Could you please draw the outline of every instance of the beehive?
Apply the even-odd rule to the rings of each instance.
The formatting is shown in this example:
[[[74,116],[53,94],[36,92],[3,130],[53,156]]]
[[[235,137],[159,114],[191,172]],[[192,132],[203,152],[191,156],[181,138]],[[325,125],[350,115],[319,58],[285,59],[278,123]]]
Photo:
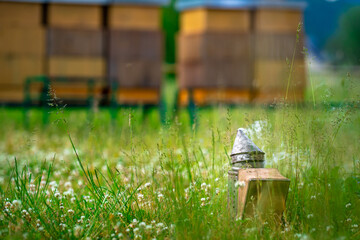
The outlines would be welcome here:
[[[38,2],[0,2],[0,102],[20,104],[24,99],[24,84],[27,77],[33,75],[39,75],[44,73],[45,47],[45,31],[42,25],[42,5]]]
[[[245,4],[236,5],[232,4],[223,4],[219,1],[216,5],[212,5],[211,1],[200,1],[196,4],[188,1],[179,1],[178,6],[181,12],[180,32],[178,38],[178,81],[180,90],[179,99],[179,105],[187,105],[189,101],[189,88],[193,94],[192,98],[197,105],[204,105],[221,102],[228,103],[240,103],[249,102],[252,85],[252,62],[251,19],[249,5]]]
[[[51,88],[59,98],[68,99],[84,99],[89,96],[88,87],[89,81],[96,81],[96,97],[100,97],[101,90],[106,74],[105,43],[105,36],[103,28],[103,9],[102,5],[103,1],[71,1],[71,3],[59,0],[54,0],[49,3],[47,17],[48,29],[47,38],[48,74],[51,79]],[[58,76],[68,81],[57,81]],[[76,96],[75,92],[79,93]]]
[[[160,97],[160,89],[162,78],[163,38],[161,30],[161,23],[160,6],[168,1],[134,1],[116,0],[113,5],[109,5],[108,16],[109,37],[108,54],[108,59],[109,63],[108,74],[113,86],[119,87],[114,90],[118,102],[122,104],[158,104]]]
[[[254,72],[254,84],[255,92],[254,101],[258,103],[270,103],[283,99],[287,101],[303,101],[306,82],[306,68],[305,57],[303,53],[303,32],[301,28],[303,3],[299,2],[279,1],[262,1],[256,5],[256,10],[254,16],[255,55]]]

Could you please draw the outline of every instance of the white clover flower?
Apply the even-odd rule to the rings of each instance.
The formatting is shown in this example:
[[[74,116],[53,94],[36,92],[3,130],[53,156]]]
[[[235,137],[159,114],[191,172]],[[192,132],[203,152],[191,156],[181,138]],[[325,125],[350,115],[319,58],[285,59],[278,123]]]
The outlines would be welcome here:
[[[151,184],[152,183],[148,182],[146,183],[145,183],[144,187],[147,188],[151,186]]]
[[[160,193],[158,195],[158,200],[161,201],[164,197],[164,195]]]
[[[202,183],[201,185],[201,189],[206,189],[207,185],[206,183]]]
[[[21,201],[19,200],[13,200],[12,205],[12,206],[17,209],[21,207]]]
[[[316,195],[314,195],[312,196],[311,197],[312,200],[316,199]]]
[[[139,227],[144,228],[146,225],[146,223],[144,222],[140,222],[139,225]]]
[[[313,218],[314,215],[312,214],[308,214],[307,217],[308,219]]]
[[[164,226],[164,224],[160,222],[161,223],[156,224],[156,227],[161,228],[165,227]]]
[[[138,233],[139,232],[139,228],[134,228],[133,230],[134,234]]]
[[[72,215],[73,213],[74,215],[74,210],[70,209],[69,208],[68,213]]]
[[[78,225],[75,225],[74,230],[74,236],[78,238],[79,237],[80,237],[82,231],[82,227]]]
[[[215,189],[215,194],[218,195],[220,193],[220,189],[218,188]]]
[[[136,225],[138,222],[138,220],[137,219],[133,219],[132,223]]]
[[[351,225],[352,228],[358,228],[358,225],[356,224]]]
[[[351,222],[352,220],[353,219],[350,218],[346,219],[346,222]]]
[[[54,195],[55,198],[61,199],[61,194],[58,192],[57,191]]]
[[[205,202],[206,199],[204,198],[199,199],[202,201],[200,202]]]
[[[351,203],[349,203],[344,206],[347,208],[351,207]]]
[[[245,182],[243,181],[236,181],[235,186],[236,188],[240,188],[245,187]]]
[[[152,229],[152,225],[146,225],[145,229],[146,231],[150,231]]]
[[[219,178],[217,178],[216,177],[215,182],[218,182],[219,180]]]
[[[329,231],[334,227],[330,225],[326,227],[326,231]]]

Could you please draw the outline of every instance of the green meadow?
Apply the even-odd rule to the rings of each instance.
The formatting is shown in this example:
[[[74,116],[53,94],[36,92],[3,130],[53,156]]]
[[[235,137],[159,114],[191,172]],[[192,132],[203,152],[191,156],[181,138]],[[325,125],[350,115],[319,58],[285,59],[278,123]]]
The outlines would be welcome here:
[[[112,119],[108,109],[75,109],[61,106],[49,108],[49,121],[47,125],[42,124],[43,109],[32,109],[27,113],[28,125],[24,125],[24,112],[22,108],[0,108],[0,239],[269,239],[360,239],[360,90],[357,76],[337,71],[323,73],[311,72],[306,95],[306,104],[289,104],[282,102],[269,106],[250,105],[231,107],[221,105],[197,110],[196,124],[191,125],[186,109],[181,109],[175,114],[171,107],[174,101],[175,83],[169,79],[164,90],[168,109],[166,123],[161,124],[156,109],[145,116],[140,108],[118,110],[116,120]],[[291,181],[286,207],[282,222],[262,221],[256,217],[244,219],[232,218],[227,206],[228,182],[228,171],[231,167],[230,154],[238,127],[245,128],[249,137],[265,152],[266,168],[276,168]]]

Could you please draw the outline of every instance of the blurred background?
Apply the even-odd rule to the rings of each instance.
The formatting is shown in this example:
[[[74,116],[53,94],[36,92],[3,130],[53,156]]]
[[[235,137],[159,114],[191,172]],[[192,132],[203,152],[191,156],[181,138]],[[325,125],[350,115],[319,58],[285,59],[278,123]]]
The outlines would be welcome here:
[[[360,2],[356,0],[222,0],[90,0],[86,1],[62,0],[30,1],[0,1],[0,101],[3,106],[29,106],[57,105],[59,100],[69,105],[96,107],[105,106],[119,107],[131,106],[160,107],[166,104],[174,107],[222,104],[270,104],[281,101],[301,103],[315,101],[315,95],[319,95],[324,84],[338,90],[333,93],[332,101],[344,101],[349,94],[357,94],[357,88],[351,87],[341,91],[336,87],[345,85],[344,80],[351,77],[353,82],[358,83],[360,56]]]

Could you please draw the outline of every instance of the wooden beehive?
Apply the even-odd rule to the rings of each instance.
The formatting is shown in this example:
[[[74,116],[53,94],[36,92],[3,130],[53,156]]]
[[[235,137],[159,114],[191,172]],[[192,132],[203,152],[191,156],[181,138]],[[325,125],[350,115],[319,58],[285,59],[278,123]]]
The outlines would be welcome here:
[[[40,3],[10,2],[0,2],[0,102],[20,104],[24,99],[24,86],[27,76],[44,74],[45,46],[45,31],[42,25],[42,6]]]
[[[302,31],[298,28],[302,20],[302,9],[297,5],[288,4],[280,8],[273,8],[271,5],[261,6],[255,11],[254,20],[255,52],[254,75],[254,84],[255,92],[254,101],[258,103],[272,103],[276,101],[284,99],[287,101],[303,101],[304,97],[304,91],[306,84],[306,66],[305,57],[303,53],[303,36]]]
[[[250,31],[251,23],[251,17],[249,9],[243,8],[237,8],[233,9],[225,8],[215,8],[204,4],[200,4],[189,8],[185,7],[181,13],[181,27],[178,39],[178,80],[180,92],[178,101],[180,105],[187,105],[190,97],[192,97],[196,105],[204,105],[216,103],[240,103],[249,102],[252,85],[252,64],[251,35]],[[193,96],[189,96],[190,90]]]
[[[109,38],[108,51],[108,59],[109,63],[108,74],[113,86],[117,86],[114,93],[118,102],[122,104],[158,104],[160,97],[160,90],[162,78],[163,40],[161,29],[161,17],[159,3],[150,4],[145,1],[137,1],[137,5],[129,1],[115,1],[116,4],[109,6],[108,15]]]
[[[70,4],[54,0],[49,4],[47,20],[48,26],[47,40],[48,74],[51,80],[51,88],[58,97],[70,101],[76,99],[80,101],[88,98],[91,94],[88,89],[89,81],[95,81],[95,98],[99,98],[101,94],[101,90],[106,74],[105,43],[105,34],[103,28],[103,8],[100,3],[92,4],[86,2],[76,1]],[[58,76],[67,81],[58,81]]]

